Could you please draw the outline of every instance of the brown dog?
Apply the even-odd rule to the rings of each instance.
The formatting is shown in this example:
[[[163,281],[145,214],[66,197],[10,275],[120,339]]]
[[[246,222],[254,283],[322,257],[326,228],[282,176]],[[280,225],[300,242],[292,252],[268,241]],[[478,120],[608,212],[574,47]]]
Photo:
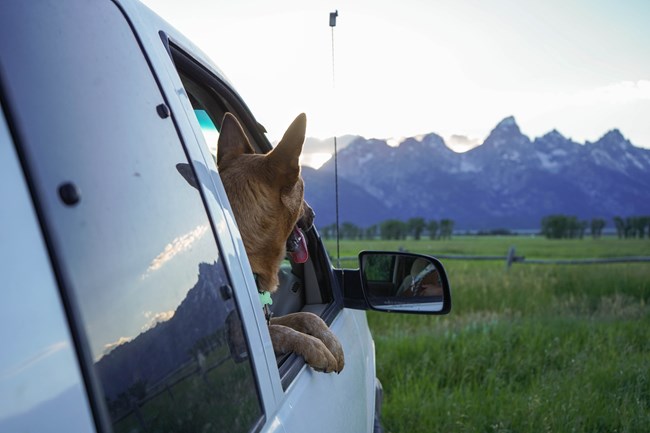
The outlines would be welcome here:
[[[274,292],[278,285],[278,271],[287,251],[287,244],[291,245],[292,255],[297,262],[304,262],[307,258],[304,237],[296,225],[309,230],[315,216],[312,210],[304,201],[304,185],[300,173],[299,158],[305,138],[306,116],[302,113],[293,121],[276,147],[266,155],[255,153],[237,119],[227,112],[222,123],[217,150],[217,166],[236,219],[251,266],[256,278],[259,292]],[[342,348],[336,337],[321,318],[312,313],[298,312],[270,319],[269,330],[276,355],[293,352],[303,357],[308,364],[318,371],[339,372],[344,368],[344,357]]]

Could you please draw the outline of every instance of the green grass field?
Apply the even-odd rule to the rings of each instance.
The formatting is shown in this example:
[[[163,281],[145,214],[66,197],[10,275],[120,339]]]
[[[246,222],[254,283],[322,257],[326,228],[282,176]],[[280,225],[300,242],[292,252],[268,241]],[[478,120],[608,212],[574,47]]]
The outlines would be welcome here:
[[[506,272],[504,260],[487,262],[443,260],[452,286],[453,308],[449,316],[419,316],[369,312],[368,317],[376,344],[378,376],[384,386],[383,425],[388,432],[650,432],[650,263],[595,265],[537,265],[515,264]],[[562,241],[523,237],[458,237],[445,241],[346,241],[341,244],[341,257],[354,256],[361,250],[395,250],[401,247],[409,251],[430,254],[460,254],[505,255],[511,245],[526,258],[582,258],[650,255],[650,240],[622,240],[611,238]],[[333,256],[336,248],[333,241],[325,243]],[[348,260],[343,266],[357,266]]]

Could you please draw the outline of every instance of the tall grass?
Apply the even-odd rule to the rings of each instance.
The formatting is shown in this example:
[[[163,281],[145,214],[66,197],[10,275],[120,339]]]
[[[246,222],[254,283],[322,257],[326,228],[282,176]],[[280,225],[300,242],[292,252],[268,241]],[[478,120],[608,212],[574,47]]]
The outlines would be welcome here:
[[[448,261],[445,265],[452,285],[453,307],[451,315],[439,317],[391,314],[369,312],[368,318],[376,343],[378,376],[384,385],[385,395],[382,421],[387,432],[649,432],[650,426],[650,264],[577,265],[514,265],[507,273],[503,262]],[[650,255],[650,240],[625,241],[616,239],[557,241],[523,238],[459,238],[443,242],[429,241],[342,243],[346,255],[355,255],[359,249],[397,249],[400,245],[410,251],[444,254],[504,254],[513,242],[519,253],[531,258]]]

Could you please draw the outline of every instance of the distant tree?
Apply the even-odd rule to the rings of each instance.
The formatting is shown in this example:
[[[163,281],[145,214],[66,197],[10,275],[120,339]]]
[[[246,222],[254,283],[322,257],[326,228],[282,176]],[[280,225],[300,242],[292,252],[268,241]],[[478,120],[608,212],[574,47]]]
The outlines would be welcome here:
[[[358,239],[360,234],[362,231],[358,226],[352,223],[348,222],[344,222],[341,227],[341,232],[340,234],[342,238],[352,240]]]
[[[440,222],[440,238],[443,239],[450,239],[452,235],[454,226],[454,221],[450,219],[442,219]]]
[[[645,238],[645,230],[647,222],[645,217],[640,217],[632,217],[628,219],[630,228],[631,236],[632,237]]]
[[[563,229],[560,225],[561,220],[559,215],[550,215],[542,218],[541,225],[541,234],[550,239],[557,239],[561,238]]]
[[[587,224],[585,221],[581,221],[575,216],[565,216],[567,223],[567,228],[568,232],[565,237],[572,239],[578,238],[582,239],[587,226]]]
[[[562,237],[569,238],[573,238],[577,237],[578,229],[579,226],[577,218],[574,216],[562,216],[565,220],[565,232]]]
[[[406,221],[396,220],[394,224],[395,230],[395,239],[405,239],[408,235],[408,227]]]
[[[625,222],[622,217],[617,216],[613,218],[615,225],[617,233],[618,238],[624,238],[626,233],[625,232]]]
[[[330,238],[329,227],[330,226],[321,226],[319,227],[318,228],[319,234],[320,234],[322,238],[326,240]]]
[[[542,227],[542,234],[550,239],[559,239],[571,237],[572,225],[572,221],[567,215],[555,214],[554,215],[550,215],[543,218],[541,223]],[[575,220],[574,216],[573,220]]]
[[[627,238],[631,238],[636,236],[635,223],[636,222],[634,217],[627,217],[624,221],[624,237]]]
[[[425,220],[420,217],[416,217],[408,220],[407,224],[409,232],[413,236],[415,240],[419,240],[423,231],[426,226]]]
[[[436,239],[438,234],[439,224],[436,220],[430,220],[427,224],[427,230],[429,234],[429,238],[432,240]]]
[[[639,224],[641,236],[642,239],[643,237],[644,239],[646,230],[647,230],[648,234],[648,238],[650,238],[650,216],[646,216],[642,217],[639,217]]]
[[[647,229],[649,238],[650,236],[650,217],[646,216],[633,216],[625,219],[623,225],[624,237],[628,238],[630,237],[645,238]]]
[[[583,238],[589,223],[583,220],[579,220],[576,216],[557,214],[544,217],[541,222],[541,233],[549,239],[576,238]],[[594,226],[592,221],[592,232]]]
[[[378,226],[376,225],[371,225],[371,226],[365,229],[365,238],[371,240],[376,238],[378,230]]]
[[[402,239],[406,236],[407,230],[406,224],[400,220],[394,219],[384,220],[380,225],[381,235],[381,239],[386,240],[397,240]]]
[[[591,221],[591,234],[594,239],[599,238],[602,236],[602,231],[606,224],[605,220],[601,218],[593,218]]]
[[[336,225],[334,224],[330,224],[332,225],[323,226],[319,228],[319,232],[324,239],[327,240],[335,238],[336,232]]]
[[[586,220],[583,220],[578,222],[578,235],[579,239],[583,239],[584,237],[584,235],[589,224]]]

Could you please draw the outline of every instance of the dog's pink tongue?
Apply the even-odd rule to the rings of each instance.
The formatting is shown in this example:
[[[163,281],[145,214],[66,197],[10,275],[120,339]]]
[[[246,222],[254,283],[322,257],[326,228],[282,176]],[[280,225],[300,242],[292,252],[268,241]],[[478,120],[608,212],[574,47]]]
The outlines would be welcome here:
[[[294,228],[293,235],[297,241],[297,245],[295,250],[290,252],[292,259],[295,263],[304,263],[308,260],[309,256],[307,248],[307,244],[306,239],[301,229],[296,226]]]

